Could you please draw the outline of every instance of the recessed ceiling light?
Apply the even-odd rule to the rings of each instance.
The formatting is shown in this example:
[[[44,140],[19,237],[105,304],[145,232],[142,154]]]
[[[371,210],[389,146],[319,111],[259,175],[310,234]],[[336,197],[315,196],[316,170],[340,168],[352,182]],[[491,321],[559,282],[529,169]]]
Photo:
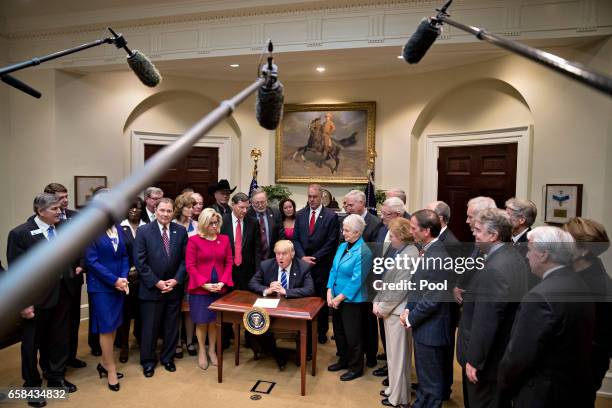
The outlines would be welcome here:
[[[230,64],[230,67],[233,68],[237,68],[241,65],[237,64]]]
[[[398,59],[403,59],[403,56],[402,55],[398,55],[397,58]]]
[[[317,71],[321,73],[326,71],[326,68],[321,66],[320,66],[316,68],[316,72]]]

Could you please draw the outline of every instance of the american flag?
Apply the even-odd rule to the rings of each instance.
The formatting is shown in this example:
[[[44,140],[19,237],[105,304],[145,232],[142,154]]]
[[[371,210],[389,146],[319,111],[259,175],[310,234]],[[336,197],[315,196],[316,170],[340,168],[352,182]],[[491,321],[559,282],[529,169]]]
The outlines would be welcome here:
[[[365,190],[366,200],[366,206],[369,212],[373,214],[373,215],[377,215],[376,206],[376,198],[374,180],[374,170],[369,171],[368,178],[368,183]]]
[[[252,195],[255,190],[259,188],[258,185],[256,177],[253,177],[253,178],[250,185],[249,192],[248,197],[249,195],[249,199],[251,199]]]

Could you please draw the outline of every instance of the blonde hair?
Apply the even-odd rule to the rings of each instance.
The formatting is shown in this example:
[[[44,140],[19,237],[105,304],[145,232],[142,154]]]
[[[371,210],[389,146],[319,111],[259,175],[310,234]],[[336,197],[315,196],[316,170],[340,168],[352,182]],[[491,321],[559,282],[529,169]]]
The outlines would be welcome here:
[[[395,218],[389,222],[388,227],[389,231],[392,232],[394,236],[404,243],[409,243],[414,241],[412,234],[410,232],[410,220],[403,218]]]
[[[222,224],[222,218],[220,214],[211,208],[205,208],[201,213],[198,218],[198,234],[200,237],[204,237],[208,236],[208,232],[207,228],[213,220],[213,218],[217,218],[218,224],[215,232],[219,235]]]
[[[603,225],[593,220],[580,217],[576,217],[570,219],[567,223],[563,225],[563,230],[564,230],[572,235],[576,241],[576,247],[580,249],[586,249],[594,255],[599,256],[609,248],[610,244],[608,236]]]
[[[195,204],[195,199],[192,197],[193,193],[191,192],[186,192],[176,197],[174,204],[174,211],[173,218],[179,221],[182,215],[183,208],[188,207],[193,207]]]
[[[274,246],[274,253],[279,252],[283,253],[288,252],[295,252],[293,243],[289,240],[278,240]]]

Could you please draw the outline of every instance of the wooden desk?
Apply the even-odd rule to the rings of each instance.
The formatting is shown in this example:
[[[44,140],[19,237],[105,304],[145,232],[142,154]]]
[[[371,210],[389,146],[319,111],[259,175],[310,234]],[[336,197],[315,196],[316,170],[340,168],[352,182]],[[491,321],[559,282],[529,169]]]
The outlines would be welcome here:
[[[274,309],[266,309],[270,317],[270,330],[280,329],[298,331],[300,338],[301,395],[305,396],[307,329],[309,324],[311,325],[312,351],[312,376],[316,375],[317,345],[317,316],[324,303],[322,299],[315,297],[288,299],[281,297],[278,307]],[[250,292],[236,290],[224,296],[211,304],[208,308],[217,312],[216,326],[217,338],[218,376],[218,382],[222,383],[223,361],[222,338],[222,323],[232,323],[234,329],[235,365],[239,365],[240,327],[242,323],[244,313],[251,309],[256,300],[259,296]]]

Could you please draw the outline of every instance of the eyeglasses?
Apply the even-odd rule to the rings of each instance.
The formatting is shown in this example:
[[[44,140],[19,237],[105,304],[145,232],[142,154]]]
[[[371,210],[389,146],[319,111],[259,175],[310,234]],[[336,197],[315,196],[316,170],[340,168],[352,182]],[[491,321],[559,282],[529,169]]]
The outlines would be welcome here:
[[[219,222],[217,221],[211,221],[209,224],[209,226],[218,226],[219,224]]]

